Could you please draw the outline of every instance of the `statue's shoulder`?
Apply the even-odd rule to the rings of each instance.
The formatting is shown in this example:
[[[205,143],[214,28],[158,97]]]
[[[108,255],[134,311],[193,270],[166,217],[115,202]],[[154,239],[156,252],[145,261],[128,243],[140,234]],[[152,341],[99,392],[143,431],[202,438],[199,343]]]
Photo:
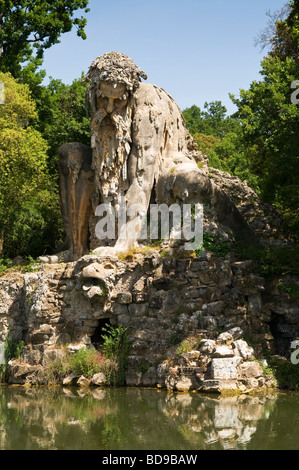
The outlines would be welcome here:
[[[155,101],[158,99],[157,88],[155,85],[148,83],[141,82],[134,94],[136,101],[140,103]]]
[[[162,106],[163,104],[168,106],[171,104],[177,106],[174,99],[163,89],[153,84],[146,83],[142,81],[139,86],[134,95],[137,105],[154,105]]]

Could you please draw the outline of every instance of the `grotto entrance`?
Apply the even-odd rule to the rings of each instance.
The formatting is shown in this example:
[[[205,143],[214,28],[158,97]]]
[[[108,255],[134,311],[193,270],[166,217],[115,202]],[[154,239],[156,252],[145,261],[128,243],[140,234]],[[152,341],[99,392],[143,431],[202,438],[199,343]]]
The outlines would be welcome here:
[[[107,325],[111,327],[111,323],[109,318],[104,318],[99,320],[98,324],[91,338],[91,341],[94,347],[97,349],[103,344],[103,340],[102,336],[106,333],[105,329]]]
[[[288,324],[285,320],[284,316],[273,313],[271,315],[271,319],[269,324],[271,333],[273,335],[276,352],[279,355],[286,357],[288,357],[290,352],[290,346],[292,341],[296,339],[296,333],[292,327],[292,326]]]

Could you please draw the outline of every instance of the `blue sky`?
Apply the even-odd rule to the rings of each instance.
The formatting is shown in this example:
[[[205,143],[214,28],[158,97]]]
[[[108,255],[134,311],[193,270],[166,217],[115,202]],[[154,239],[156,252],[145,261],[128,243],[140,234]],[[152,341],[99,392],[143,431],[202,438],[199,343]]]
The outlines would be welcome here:
[[[111,51],[121,52],[131,57],[139,67],[148,74],[148,82],[156,84],[170,93],[182,110],[194,104],[203,108],[205,102],[220,100],[226,106],[229,114],[236,110],[229,97],[229,92],[238,95],[241,88],[247,89],[253,80],[259,80],[260,62],[265,54],[254,43],[255,38],[266,25],[267,21],[266,12],[281,9],[287,0],[146,0],[90,0],[89,5],[91,11],[86,16],[88,21],[86,31],[88,37],[85,41],[77,37],[75,30],[61,37],[61,43],[46,51],[44,65],[47,75],[69,83],[86,71],[93,60],[98,56]]]

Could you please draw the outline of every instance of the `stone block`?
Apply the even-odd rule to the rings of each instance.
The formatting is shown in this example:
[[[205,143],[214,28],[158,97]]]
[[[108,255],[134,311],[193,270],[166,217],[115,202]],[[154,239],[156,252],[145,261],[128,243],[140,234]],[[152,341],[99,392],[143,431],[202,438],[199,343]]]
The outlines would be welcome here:
[[[123,293],[119,293],[117,297],[117,302],[122,305],[132,304],[132,294],[129,292],[125,292]]]
[[[216,329],[218,325],[217,320],[214,316],[206,315],[204,316],[202,316],[199,321],[200,328],[206,330],[214,330]]]
[[[88,379],[84,376],[82,376],[78,379],[77,384],[77,385],[83,388],[85,387],[89,387],[91,383],[91,380]]]
[[[106,378],[104,373],[101,372],[94,375],[91,380],[91,384],[97,386],[104,386],[106,383]]]
[[[211,379],[236,379],[238,375],[237,367],[243,360],[239,357],[233,357],[229,358],[213,358],[210,364],[209,377]]]
[[[223,345],[217,345],[213,353],[213,358],[230,358],[235,356],[234,351],[230,347]]]
[[[246,341],[239,339],[241,340],[237,340],[232,343],[232,347],[235,351],[235,355],[241,356],[244,360],[247,360],[253,357],[254,352],[253,348],[249,347],[249,346]]]
[[[128,310],[129,308],[129,314],[135,317],[140,316],[142,317],[147,315],[149,307],[149,304],[147,303],[143,303],[141,304],[133,304],[129,305]]]
[[[163,304],[163,299],[160,297],[152,297],[150,301],[150,305],[149,305],[151,309],[160,310],[162,308]]]
[[[238,369],[238,374],[240,378],[258,378],[262,376],[263,376],[263,370],[259,363],[251,361],[249,362],[245,362],[241,364],[240,365]]]
[[[237,382],[234,380],[225,379],[223,380],[219,380],[215,379],[217,380],[205,380],[203,381],[198,389],[199,392],[204,393],[211,393],[220,394],[224,392],[233,392],[233,393],[238,390]]]
[[[231,342],[233,340],[233,336],[228,332],[223,332],[225,333],[222,333],[218,336],[217,341],[220,343],[224,344],[228,342]]]
[[[256,315],[261,313],[262,309],[262,300],[261,295],[255,295],[253,296],[249,296],[248,299],[248,312],[252,315]]]
[[[93,263],[83,269],[82,274],[83,278],[90,278],[105,281],[107,277],[109,277],[115,271],[112,269],[105,269],[105,267],[101,264],[97,263]]]
[[[150,387],[154,387],[157,385],[158,381],[157,371],[155,367],[149,367],[149,368],[146,373],[143,374],[142,378],[142,382],[143,386]]]
[[[212,354],[216,346],[216,341],[207,339],[205,339],[200,342],[199,349],[202,354],[206,354],[208,355]]]
[[[134,293],[133,295],[133,299],[134,303],[139,303],[137,304],[144,303],[148,302],[149,298],[148,294],[146,293]]]
[[[26,346],[23,350],[21,358],[21,362],[24,363],[26,363],[30,365],[37,365],[41,363],[42,357],[41,353],[39,350],[35,349],[33,350],[27,347]]]
[[[50,362],[52,362],[58,359],[63,360],[63,359],[65,356],[65,355],[62,350],[58,349],[49,349],[44,351],[43,361],[43,365],[45,365]]]
[[[175,387],[176,391],[181,392],[186,392],[194,390],[198,388],[198,384],[195,377],[187,376],[182,375],[177,381],[176,380]]]
[[[62,384],[65,386],[71,386],[76,384],[79,377],[77,375],[73,374],[70,375],[64,378]]]

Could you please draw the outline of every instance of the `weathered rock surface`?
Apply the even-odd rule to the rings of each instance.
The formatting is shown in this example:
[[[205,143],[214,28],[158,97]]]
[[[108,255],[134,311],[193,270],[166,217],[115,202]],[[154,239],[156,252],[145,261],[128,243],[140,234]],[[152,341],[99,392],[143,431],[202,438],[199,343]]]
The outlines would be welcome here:
[[[202,392],[226,391],[230,389],[239,392],[254,389],[259,390],[273,385],[269,377],[264,376],[255,358],[262,359],[264,350],[271,354],[275,354],[275,342],[270,329],[269,317],[263,314],[263,300],[260,286],[263,280],[255,270],[255,264],[241,264],[231,255],[225,259],[213,257],[209,252],[207,261],[196,258],[179,259],[168,257],[159,257],[157,249],[136,253],[129,263],[121,259],[108,259],[93,255],[85,256],[76,262],[45,266],[41,272],[20,275],[18,279],[1,278],[0,283],[0,297],[6,301],[1,303],[0,340],[4,340],[8,334],[16,341],[24,340],[25,346],[21,359],[10,363],[8,373],[10,383],[25,384],[44,383],[43,368],[47,362],[61,357],[61,346],[65,345],[68,351],[75,352],[83,348],[92,346],[92,339],[99,327],[107,322],[126,326],[132,343],[126,379],[127,385],[134,386],[165,387],[170,390],[198,390]],[[239,286],[239,275],[250,285],[251,295],[259,298],[259,309],[251,309],[247,288],[244,292]],[[98,287],[98,281],[105,281],[105,293],[92,297],[87,297],[85,288],[87,281],[91,283],[88,288]],[[88,382],[92,386],[105,386],[105,378],[101,374]],[[190,343],[190,351],[178,354],[179,346],[185,342]],[[64,384],[78,383],[79,377],[68,377]],[[299,330],[299,321],[296,325],[292,316],[294,336]],[[244,338],[248,338],[256,345],[253,349]],[[251,284],[252,277],[258,278],[259,282]]]

